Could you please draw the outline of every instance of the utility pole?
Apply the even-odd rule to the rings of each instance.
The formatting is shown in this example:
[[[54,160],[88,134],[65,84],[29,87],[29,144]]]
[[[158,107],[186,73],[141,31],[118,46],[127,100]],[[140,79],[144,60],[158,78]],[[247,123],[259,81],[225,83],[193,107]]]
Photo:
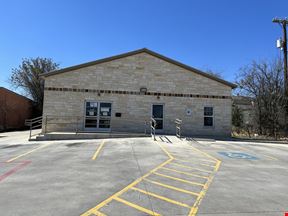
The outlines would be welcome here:
[[[286,136],[288,133],[288,81],[287,62],[287,35],[286,28],[288,24],[288,18],[281,19],[279,18],[274,18],[272,21],[272,22],[280,24],[282,28],[283,32],[283,42],[282,39],[281,39],[277,41],[277,47],[282,49],[283,50],[284,56],[284,92],[286,104],[285,105],[285,111],[286,111],[284,115],[285,121],[285,126]]]
[[[280,47],[282,51],[283,49],[284,57],[284,87],[286,98],[288,98],[288,80],[287,57],[287,33],[286,28],[288,24],[288,18],[281,19],[279,18],[274,18],[272,21],[272,22],[280,24],[282,28],[283,32],[283,42],[280,38],[279,45],[279,49]],[[288,112],[288,107],[287,109],[287,114]],[[277,45],[278,47],[278,42]]]

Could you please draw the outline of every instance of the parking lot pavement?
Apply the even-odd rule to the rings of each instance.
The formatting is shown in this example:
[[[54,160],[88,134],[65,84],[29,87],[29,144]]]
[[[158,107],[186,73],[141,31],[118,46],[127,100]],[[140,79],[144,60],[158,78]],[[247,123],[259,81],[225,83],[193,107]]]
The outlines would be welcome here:
[[[215,173],[219,168],[221,162],[215,158],[195,148],[188,143],[173,137],[162,136],[154,143],[158,145],[166,155],[166,160],[131,183],[111,196],[99,203],[94,207],[85,212],[82,216],[97,215],[186,215],[196,215],[200,204],[212,180]]]
[[[202,141],[192,144],[197,148],[202,149],[218,158],[222,161],[221,167],[215,177],[213,183],[201,205],[198,215],[231,215],[239,216],[250,215],[281,216],[288,211],[288,189],[287,185],[288,179],[288,153],[287,145],[280,145],[266,143],[262,144],[250,142],[216,141]]]
[[[283,145],[263,145],[248,143],[208,140],[180,139],[173,136],[158,136],[156,143],[150,138],[141,138],[40,142],[35,142],[29,145],[18,143],[11,144],[0,143],[0,209],[1,215],[50,215],[126,215],[237,215],[283,215],[288,208],[287,189],[288,176],[287,169],[287,148]]]
[[[0,183],[0,215],[79,215],[107,197],[124,187],[142,175],[142,172],[147,172],[166,159],[165,155],[161,153],[160,147],[155,145],[150,139],[142,138],[136,139],[116,139],[106,140],[104,146],[99,153],[96,159],[93,160],[95,153],[101,144],[102,140],[81,141],[67,142],[34,143],[34,145],[21,145],[8,148],[5,144],[0,146],[0,155],[1,161],[0,168],[1,172]],[[26,164],[19,167],[17,166],[22,163]],[[10,162],[7,161],[17,158]]]

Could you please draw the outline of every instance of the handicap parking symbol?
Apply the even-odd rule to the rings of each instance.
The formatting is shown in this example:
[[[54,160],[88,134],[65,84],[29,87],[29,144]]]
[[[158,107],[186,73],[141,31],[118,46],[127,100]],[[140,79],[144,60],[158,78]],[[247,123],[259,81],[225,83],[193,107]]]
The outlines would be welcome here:
[[[260,159],[256,157],[245,153],[237,152],[218,152],[219,154],[230,158],[237,159],[255,160],[256,160]]]

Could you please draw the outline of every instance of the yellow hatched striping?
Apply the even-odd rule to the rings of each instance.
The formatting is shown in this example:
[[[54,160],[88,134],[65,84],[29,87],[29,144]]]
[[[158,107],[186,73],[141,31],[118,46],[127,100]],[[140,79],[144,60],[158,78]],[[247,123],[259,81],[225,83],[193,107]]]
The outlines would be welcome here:
[[[96,206],[87,211],[80,215],[83,216],[90,216],[90,214],[94,212],[99,210],[101,208],[106,205],[110,202],[115,198],[118,197],[127,191],[132,187],[136,185],[140,182],[145,178],[152,174],[155,171],[161,167],[164,166],[169,163],[173,160],[173,158],[169,156],[169,159],[168,159],[164,162],[147,173],[143,176],[135,180],[135,181],[128,185],[124,188],[108,198],[100,203]],[[161,148],[162,149],[164,148],[158,143],[157,143]]]
[[[167,178],[178,181],[189,184],[193,185],[202,186],[203,188],[204,184],[196,182],[190,181],[183,179],[171,176],[156,172],[154,172],[154,174],[159,176]]]
[[[205,185],[200,193],[200,195],[198,196],[189,213],[189,216],[196,216],[198,209],[198,208],[206,193],[214,177],[214,175],[211,175],[205,184]],[[215,172],[218,171],[219,168],[221,164],[221,162],[222,161],[218,160],[215,167]]]
[[[214,164],[218,162],[216,161],[208,159],[198,158],[197,158],[193,156],[191,156],[191,158],[192,160],[201,161],[207,162],[214,163]],[[183,155],[179,155],[179,154],[172,153],[173,156],[177,158],[174,159],[179,160],[177,157],[181,157],[179,158],[184,161],[190,162],[194,162],[193,161],[186,159],[188,160],[184,159],[181,159],[182,156],[183,158]]]
[[[98,210],[100,209],[109,203],[114,200],[136,209],[150,215],[158,216],[159,214],[129,201],[125,200],[119,197],[124,193],[125,193],[131,189],[137,191],[173,204],[189,208],[190,209],[189,216],[195,216],[197,213],[200,204],[207,191],[216,171],[219,169],[221,162],[216,158],[191,146],[190,147],[199,153],[200,153],[212,160],[206,160],[208,162],[212,162],[217,164],[214,166],[208,164],[196,163],[192,161],[176,158],[167,150],[159,143],[157,143],[160,147],[167,155],[169,159],[159,165],[121,190],[116,193],[89,210],[82,214],[82,216],[91,216],[92,214],[100,216],[106,216]],[[146,178],[153,174],[158,175],[162,175],[162,177],[170,178],[182,182],[188,183],[190,181],[163,174],[158,172],[162,168],[174,172],[196,177],[207,179],[207,181],[203,184],[196,182],[195,183],[202,187],[201,193],[198,193],[180,188],[170,185],[148,179]],[[140,189],[134,186],[143,181],[150,182],[150,183],[161,186],[166,188],[191,195],[196,196],[196,200],[192,206],[180,202],[157,194]],[[197,170],[205,172],[210,176],[203,176],[192,173],[180,171],[175,169],[166,168],[165,165],[170,163],[180,166],[188,168],[192,170]],[[187,162],[194,165],[201,165],[213,168],[213,171],[191,167],[187,166],[183,164],[175,163],[174,160],[182,161]],[[197,160],[206,161],[199,158]]]
[[[155,216],[159,216],[161,215],[155,212],[140,206],[130,202],[121,198],[117,197],[115,197],[114,200],[115,200],[131,207],[143,212],[148,214],[151,215]]]
[[[209,178],[207,176],[203,176],[191,173],[186,172],[173,169],[165,167],[161,167],[161,169],[169,170],[170,171],[183,174],[186,175],[200,178],[207,179]]]
[[[170,163],[170,164],[181,167],[187,168],[193,170],[197,170],[203,172],[212,173],[213,171],[206,170],[193,167],[184,165],[182,164],[177,163],[173,162]]]
[[[96,211],[91,214],[93,214],[97,216],[107,216],[107,215],[101,212],[97,211]]]
[[[214,164],[218,162],[214,160],[202,159],[198,159],[202,161],[214,163]]]
[[[143,178],[143,180],[151,183],[157,185],[167,188],[177,191],[182,192],[188,194],[194,195],[195,196],[199,196],[199,193],[197,193],[183,189],[169,185],[155,181],[145,178],[144,180]]]
[[[137,188],[133,187],[131,189],[148,195],[162,200],[173,204],[188,208],[190,208],[192,207],[188,205],[172,199],[166,197],[150,192]]]
[[[180,161],[191,163],[194,163],[196,165],[200,165],[208,167],[215,168],[215,166],[207,164],[200,163],[198,162],[199,163],[192,161],[187,160],[180,158],[174,158],[175,160]]]

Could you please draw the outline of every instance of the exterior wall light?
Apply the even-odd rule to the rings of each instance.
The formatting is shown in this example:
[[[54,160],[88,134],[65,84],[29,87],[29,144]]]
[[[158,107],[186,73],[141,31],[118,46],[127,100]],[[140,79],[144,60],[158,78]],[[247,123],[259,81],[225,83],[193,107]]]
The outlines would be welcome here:
[[[140,94],[144,95],[145,94],[147,93],[147,88],[145,87],[141,87],[140,90]]]

